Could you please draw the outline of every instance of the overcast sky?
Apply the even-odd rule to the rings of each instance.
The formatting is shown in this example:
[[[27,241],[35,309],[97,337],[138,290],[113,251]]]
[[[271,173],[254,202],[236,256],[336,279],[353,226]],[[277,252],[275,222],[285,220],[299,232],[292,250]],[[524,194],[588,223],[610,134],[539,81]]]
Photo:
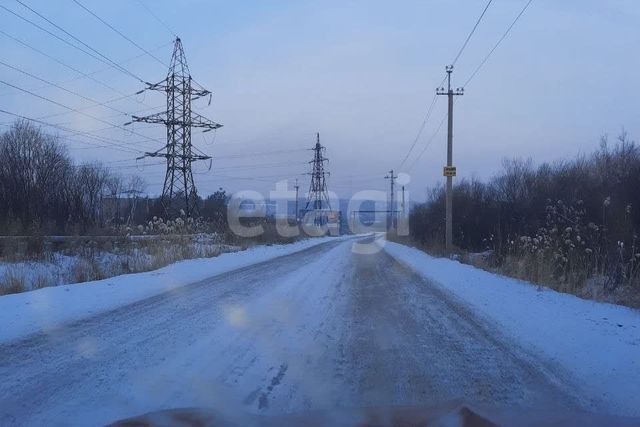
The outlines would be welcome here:
[[[230,191],[253,189],[266,193],[279,178],[299,179],[302,188],[308,188],[307,170],[317,130],[329,156],[330,185],[342,198],[359,189],[386,189],[385,172],[400,165],[415,138],[447,64],[451,62],[486,4],[486,0],[330,1],[143,1],[171,31],[151,16],[137,0],[79,0],[134,41],[167,63],[171,57],[173,32],[181,36],[193,78],[214,93],[212,105],[197,100],[195,110],[224,125],[216,134],[193,131],[193,144],[214,158],[210,172],[204,162],[196,167],[200,194],[206,195],[221,186]],[[531,157],[536,163],[567,158],[594,150],[603,134],[616,136],[624,127],[635,140],[640,134],[638,109],[640,56],[640,3],[634,0],[535,0],[455,104],[454,162],[460,177],[489,177],[498,171],[503,157]],[[104,85],[91,81],[0,33],[0,61],[100,102],[142,89],[142,84],[130,76],[110,68],[0,8],[0,29],[74,68],[91,75]],[[35,10],[146,81],[163,80],[168,70],[68,0],[21,0]],[[72,156],[80,161],[100,160],[124,174],[136,173],[146,178],[150,194],[160,193],[165,169],[153,159],[135,163],[136,151],[159,149],[166,133],[161,126],[136,124],[131,128],[138,136],[115,128],[95,133],[120,141],[121,145],[93,149],[76,136],[66,139]],[[113,109],[92,106],[91,102],[0,65],[0,79],[117,125],[130,121],[124,114],[155,107],[138,115],[163,110],[163,94],[151,92],[109,104]],[[426,188],[440,182],[446,151],[446,125],[431,139],[445,112],[445,99],[441,96],[412,154],[400,171],[411,174],[411,199],[423,200]],[[455,68],[452,85],[461,86],[515,18],[527,0],[494,0]],[[0,84],[0,109],[90,132],[107,127],[104,123]],[[13,0],[3,0],[0,4],[57,34],[57,30]],[[12,117],[0,113],[0,123],[11,123]]]

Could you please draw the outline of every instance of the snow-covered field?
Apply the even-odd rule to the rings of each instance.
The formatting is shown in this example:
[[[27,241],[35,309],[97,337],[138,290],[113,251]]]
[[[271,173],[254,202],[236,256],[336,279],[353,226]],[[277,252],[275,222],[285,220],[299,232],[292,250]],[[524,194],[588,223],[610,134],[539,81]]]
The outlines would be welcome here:
[[[181,261],[160,269],[143,273],[121,275],[102,280],[45,288],[19,294],[0,296],[0,343],[19,338],[31,333],[53,330],[63,323],[88,317],[106,311],[222,273],[291,253],[322,243],[332,238],[308,239],[287,245],[257,246],[241,252],[224,253],[214,258],[205,258]]]
[[[546,359],[556,362],[573,373],[576,379],[583,383],[591,398],[604,401],[614,413],[640,415],[640,310],[587,300],[545,288],[540,289],[533,284],[498,275],[447,259],[432,257],[417,249],[386,241],[383,248],[392,256],[451,293],[481,316],[494,323],[497,328],[526,348],[543,355]]]

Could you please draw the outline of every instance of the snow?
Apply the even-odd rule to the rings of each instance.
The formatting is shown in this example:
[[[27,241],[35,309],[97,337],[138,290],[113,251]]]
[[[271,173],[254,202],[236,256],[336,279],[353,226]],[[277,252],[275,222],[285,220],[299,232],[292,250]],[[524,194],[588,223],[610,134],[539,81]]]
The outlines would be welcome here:
[[[53,331],[65,323],[89,317],[107,311],[223,273],[281,256],[287,255],[337,238],[333,237],[325,237],[299,241],[288,245],[259,246],[240,252],[226,253],[214,258],[195,259],[178,262],[154,271],[117,276],[102,280],[45,288],[19,294],[0,296],[0,344],[24,337],[32,333]]]
[[[69,284],[151,270],[160,263],[169,264],[170,259],[176,261],[185,258],[208,258],[221,253],[239,251],[239,247],[220,243],[219,235],[202,233],[188,236],[154,235],[128,236],[124,245],[112,237],[104,236],[90,236],[84,241],[68,236],[51,236],[47,238],[52,241],[73,241],[77,243],[65,249],[53,251],[45,250],[36,260],[0,261],[0,280],[12,277],[23,283],[26,290],[33,290],[45,287]],[[102,249],[96,244],[99,240],[113,243],[109,249]],[[153,241],[153,245],[138,246],[139,241]]]
[[[333,359],[327,360],[325,353],[335,338],[327,335],[327,331],[340,331],[343,320],[339,309],[347,305],[345,291],[337,292],[351,261],[349,244],[341,244],[282,276],[265,278],[267,291],[256,298],[243,299],[239,304],[226,304],[221,313],[223,320],[212,319],[209,332],[199,338],[197,342],[178,355],[136,373],[136,381],[142,386],[121,392],[127,402],[141,412],[173,407],[208,407],[211,403],[211,395],[219,396],[224,404],[217,406],[234,418],[247,411],[247,406],[237,406],[242,400],[255,399],[255,404],[270,397],[270,409],[284,411],[303,407],[310,396],[323,401],[343,398],[344,386],[326,374],[333,368]],[[282,402],[274,395],[273,388],[280,383],[286,371],[287,382],[294,382],[289,392],[280,390]],[[322,368],[308,369],[312,361],[326,365]],[[282,399],[282,394],[289,395],[289,399]]]
[[[607,411],[619,415],[640,416],[640,311],[620,306],[581,299],[572,295],[564,294],[548,289],[539,290],[537,286],[526,282],[501,276],[447,259],[433,257],[417,249],[391,242],[383,241],[384,250],[396,259],[453,295],[476,313],[501,329],[504,334],[526,349],[560,365],[569,372],[586,392],[588,398],[606,405]]]

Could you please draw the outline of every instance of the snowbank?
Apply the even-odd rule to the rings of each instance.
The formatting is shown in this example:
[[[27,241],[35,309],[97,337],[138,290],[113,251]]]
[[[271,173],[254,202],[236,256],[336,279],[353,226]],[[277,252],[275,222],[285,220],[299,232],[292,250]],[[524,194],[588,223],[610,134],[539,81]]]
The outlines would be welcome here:
[[[560,365],[584,384],[591,398],[603,403],[609,412],[618,415],[640,416],[640,311],[619,306],[591,301],[546,289],[539,291],[536,286],[526,282],[497,275],[452,260],[431,257],[422,251],[392,242],[386,242],[384,248],[390,255],[453,294],[480,315],[498,324],[506,335],[514,339],[524,347]]]
[[[214,258],[204,258],[181,261],[157,270],[141,273],[117,276],[102,280],[45,288],[25,293],[0,296],[0,343],[20,338],[32,333],[44,331],[53,331],[63,323],[88,317],[107,311],[192,283],[229,271],[299,251],[332,240],[341,239],[334,237],[309,239],[286,245],[259,246],[240,252],[226,253]]]

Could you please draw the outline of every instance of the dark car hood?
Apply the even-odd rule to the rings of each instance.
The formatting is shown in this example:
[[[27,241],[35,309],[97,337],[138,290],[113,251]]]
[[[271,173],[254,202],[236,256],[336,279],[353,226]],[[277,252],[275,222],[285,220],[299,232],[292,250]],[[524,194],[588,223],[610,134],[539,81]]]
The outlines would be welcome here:
[[[304,412],[280,415],[230,414],[208,409],[196,408],[174,409],[150,413],[115,422],[110,426],[119,427],[249,427],[255,426],[270,427],[303,426],[307,427],[344,426],[373,427],[419,426],[476,427],[505,426],[640,426],[640,419],[584,413],[552,414],[543,409],[539,411],[521,411],[517,409],[497,412],[486,412],[458,402],[453,402],[435,407],[423,406],[407,406],[373,407]]]

